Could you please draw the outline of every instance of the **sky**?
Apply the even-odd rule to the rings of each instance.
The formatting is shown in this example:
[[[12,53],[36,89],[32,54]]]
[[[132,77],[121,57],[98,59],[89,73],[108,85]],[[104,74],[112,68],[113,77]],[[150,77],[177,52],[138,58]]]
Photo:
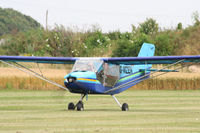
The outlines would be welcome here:
[[[137,26],[148,18],[154,18],[157,22],[161,28],[175,28],[180,21],[183,25],[183,28],[193,24],[192,17],[193,12],[198,11],[200,14],[200,0],[137,0],[0,0],[0,7],[5,8],[12,8],[32,17],[44,26],[46,25],[46,12],[48,9],[48,27],[53,28],[56,24],[65,26],[66,27],[78,27],[79,29],[86,30],[94,25],[98,25],[102,30],[104,32],[114,31],[118,30],[122,32],[131,31],[131,24]]]

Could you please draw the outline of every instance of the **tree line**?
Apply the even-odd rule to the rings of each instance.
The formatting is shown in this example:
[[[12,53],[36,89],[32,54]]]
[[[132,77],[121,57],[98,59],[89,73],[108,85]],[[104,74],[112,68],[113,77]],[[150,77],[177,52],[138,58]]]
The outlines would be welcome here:
[[[141,46],[144,42],[151,43],[155,44],[156,48],[156,52],[155,55],[159,56],[176,55],[199,54],[200,48],[200,21],[198,12],[194,12],[192,17],[194,22],[193,25],[188,26],[183,29],[182,23],[178,23],[176,28],[170,29],[161,29],[155,19],[151,18],[148,18],[137,27],[133,25],[131,26],[132,30],[131,32],[126,32],[114,31],[107,33],[103,33],[101,29],[97,26],[93,26],[85,31],[72,28],[66,28],[61,25],[56,25],[53,29],[45,30],[39,23],[34,20],[30,19],[29,24],[31,28],[25,28],[26,26],[21,30],[17,30],[14,34],[12,32],[8,32],[1,34],[0,39],[0,55],[18,55],[41,56],[54,56],[75,57],[82,56],[80,57],[99,56],[125,57],[132,56],[137,56],[138,53]],[[3,21],[0,16],[0,28]],[[18,29],[21,27],[16,25]],[[10,21],[5,23],[11,23]]]

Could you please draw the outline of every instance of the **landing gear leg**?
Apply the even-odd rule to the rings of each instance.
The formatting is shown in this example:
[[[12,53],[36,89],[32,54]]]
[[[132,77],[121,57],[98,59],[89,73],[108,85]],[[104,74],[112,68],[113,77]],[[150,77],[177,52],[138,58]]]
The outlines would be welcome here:
[[[68,110],[75,110],[76,107],[77,109],[77,111],[83,111],[84,110],[84,106],[82,100],[83,102],[83,98],[87,95],[85,94],[81,94],[81,98],[80,99],[76,105],[73,104],[75,103],[70,102],[68,105]]]
[[[81,98],[77,104],[76,103],[77,111],[83,111],[84,110],[84,106],[82,101],[83,99],[86,95],[87,94],[81,94]]]
[[[121,109],[123,111],[128,111],[129,109],[128,104],[127,103],[123,103],[123,105],[120,104],[120,103],[114,95],[111,95],[114,99]]]

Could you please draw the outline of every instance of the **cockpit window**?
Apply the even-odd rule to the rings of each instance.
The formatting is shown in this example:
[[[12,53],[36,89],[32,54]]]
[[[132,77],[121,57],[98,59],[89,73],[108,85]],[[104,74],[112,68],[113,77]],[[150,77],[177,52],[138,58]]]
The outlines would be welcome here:
[[[79,59],[81,60],[77,60],[74,65],[72,71],[88,71],[97,72],[102,65],[103,63],[103,61],[99,59]]]
[[[119,65],[104,63],[102,68],[104,68],[99,72],[97,74],[97,78],[104,86],[108,86],[110,87],[114,86],[119,79],[120,74],[119,71],[120,73],[119,69]]]

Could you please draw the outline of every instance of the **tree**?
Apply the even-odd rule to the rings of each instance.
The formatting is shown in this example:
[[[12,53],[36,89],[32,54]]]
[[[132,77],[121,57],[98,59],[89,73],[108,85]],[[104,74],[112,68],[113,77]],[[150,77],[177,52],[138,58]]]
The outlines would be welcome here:
[[[158,23],[156,22],[157,21],[152,18],[147,18],[146,21],[140,24],[139,23],[139,28],[140,32],[146,34],[147,35],[151,35],[158,32],[159,26],[158,28]]]
[[[133,52],[129,52],[133,49],[133,46],[131,45],[133,45],[129,40],[125,39],[121,40],[118,40],[117,43],[117,48],[113,51],[112,56],[115,57],[125,57],[132,56],[131,53]]]
[[[113,52],[112,56],[115,57],[132,57],[136,56],[134,57],[138,56],[138,53],[141,47],[144,42],[148,42],[150,43],[152,42],[148,36],[149,35],[147,35],[143,33],[139,33],[138,35],[134,36],[133,40],[129,40],[128,38],[123,38],[123,39],[118,41],[117,43],[117,47]]]
[[[177,28],[177,30],[182,30],[182,23],[178,23]]]
[[[158,56],[163,56],[172,55],[174,49],[174,45],[172,45],[173,43],[173,39],[174,39],[170,33],[169,32],[165,32],[163,33],[159,33],[161,34],[157,35],[154,41],[156,47],[156,51],[155,55]]]
[[[197,26],[200,24],[200,17],[198,11],[195,11],[194,13],[193,11],[192,18],[194,22],[194,25]]]

